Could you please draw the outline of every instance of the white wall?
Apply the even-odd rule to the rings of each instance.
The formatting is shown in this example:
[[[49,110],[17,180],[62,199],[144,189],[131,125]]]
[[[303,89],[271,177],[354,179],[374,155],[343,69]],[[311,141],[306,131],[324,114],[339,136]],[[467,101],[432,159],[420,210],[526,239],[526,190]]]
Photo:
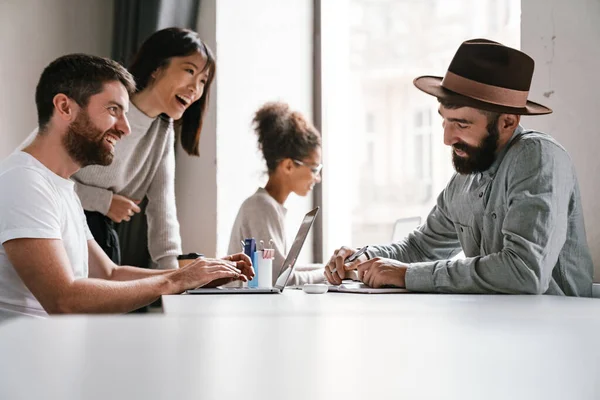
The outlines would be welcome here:
[[[113,1],[98,0],[1,0],[0,5],[0,137],[0,160],[8,155],[37,125],[37,114],[35,104],[35,86],[44,67],[55,58],[68,53],[81,52],[102,56],[110,56],[112,35]]]
[[[217,65],[217,78],[212,85],[207,116],[204,122],[200,143],[200,157],[190,157],[178,145],[176,164],[176,196],[182,243],[184,253],[191,252],[201,252],[209,256],[214,256],[216,252],[217,208],[217,157],[216,136],[217,128],[216,109],[220,98],[217,87],[220,78],[219,65]],[[215,0],[202,0],[199,11],[198,30],[201,37],[213,51],[218,60],[219,52],[216,43],[216,9]]]
[[[336,24],[322,24],[321,29],[322,63],[322,96],[323,162],[325,166],[323,170],[323,179],[326,183],[323,187],[323,260],[327,262],[335,250],[343,245],[351,245],[352,221],[349,217],[357,199],[347,196],[348,186],[356,184],[357,179],[333,179],[337,177],[358,177],[358,163],[347,163],[348,154],[353,154],[353,148],[363,147],[356,143],[355,129],[351,129],[351,101],[358,109],[364,100],[359,94],[361,88],[349,85],[350,80],[350,43],[348,39],[351,17],[349,0],[338,0],[334,2],[323,0],[321,13],[322,21],[336,21]]]
[[[600,2],[596,0],[578,0],[569,2],[561,0],[522,0],[521,49],[534,58],[536,64],[530,98],[553,108],[554,113],[548,116],[530,117],[523,120],[524,126],[541,130],[551,134],[568,150],[575,164],[581,189],[588,241],[594,261],[596,282],[600,279],[600,160],[598,153],[600,147],[600,135],[598,122],[600,85],[597,76],[600,70]]]

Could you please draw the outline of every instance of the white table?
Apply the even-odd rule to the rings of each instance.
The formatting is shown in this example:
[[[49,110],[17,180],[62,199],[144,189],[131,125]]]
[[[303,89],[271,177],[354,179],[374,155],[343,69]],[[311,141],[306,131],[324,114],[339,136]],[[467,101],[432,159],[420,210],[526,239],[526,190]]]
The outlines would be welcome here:
[[[165,315],[144,316],[134,315],[100,317],[78,316],[53,318],[45,321],[25,319],[0,325],[0,399],[176,399],[181,398],[224,399],[385,399],[597,399],[600,391],[600,300],[535,296],[354,295],[344,294],[306,295],[300,291],[287,291],[282,295],[220,296],[164,296]]]
[[[600,312],[600,301],[592,300],[550,296],[467,295],[409,294],[392,294],[378,295],[335,293],[327,293],[322,295],[306,294],[300,290],[286,288],[283,294],[241,295],[170,295],[162,296],[163,313],[170,316],[226,316],[263,315],[269,316],[332,315],[343,315],[356,316],[360,314],[402,316],[422,316],[426,314],[461,315],[486,308],[495,315],[508,313],[509,315],[524,312],[526,318],[533,313],[550,313],[554,316],[560,310],[567,312],[585,312],[587,307],[597,307]]]

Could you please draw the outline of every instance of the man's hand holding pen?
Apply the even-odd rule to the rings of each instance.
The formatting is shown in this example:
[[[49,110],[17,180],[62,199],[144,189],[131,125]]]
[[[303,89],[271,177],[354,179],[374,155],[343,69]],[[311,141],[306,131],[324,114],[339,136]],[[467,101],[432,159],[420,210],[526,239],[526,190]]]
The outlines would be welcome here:
[[[370,260],[366,254],[366,246],[357,251],[347,247],[343,247],[335,251],[325,268],[325,275],[328,281],[333,284],[338,285],[342,283],[342,279],[347,279],[354,270],[358,271],[358,279],[370,287],[379,288],[386,286],[405,287],[405,277],[408,266],[400,261],[377,257]]]
[[[324,272],[328,282],[337,285],[341,284],[343,279],[356,278],[356,273],[354,272],[359,264],[368,260],[367,256],[363,252],[355,258],[348,258],[359,252],[348,247],[342,247],[334,252],[334,254],[330,259],[326,266]]]

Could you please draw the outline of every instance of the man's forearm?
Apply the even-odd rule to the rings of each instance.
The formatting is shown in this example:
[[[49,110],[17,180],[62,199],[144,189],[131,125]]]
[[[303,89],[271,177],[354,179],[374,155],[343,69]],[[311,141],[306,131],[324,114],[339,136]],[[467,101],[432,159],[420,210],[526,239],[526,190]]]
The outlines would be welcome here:
[[[159,270],[143,268],[139,267],[127,266],[118,266],[113,269],[109,280],[114,281],[129,281],[141,279],[151,277],[172,274],[175,270]]]
[[[518,253],[513,248],[484,256],[480,256],[456,260],[442,260],[410,264],[405,277],[406,288],[412,291],[425,292],[454,293],[483,294],[501,293],[510,294],[542,294],[547,291],[549,282],[545,277],[550,275],[554,263],[552,259],[544,261]]]
[[[122,282],[117,282],[91,278],[74,280],[68,290],[68,294],[57,296],[57,302],[46,309],[49,314],[74,313],[125,313],[147,305],[159,298],[161,294],[173,294],[179,291],[176,284],[169,279],[168,274],[158,274],[155,276]]]

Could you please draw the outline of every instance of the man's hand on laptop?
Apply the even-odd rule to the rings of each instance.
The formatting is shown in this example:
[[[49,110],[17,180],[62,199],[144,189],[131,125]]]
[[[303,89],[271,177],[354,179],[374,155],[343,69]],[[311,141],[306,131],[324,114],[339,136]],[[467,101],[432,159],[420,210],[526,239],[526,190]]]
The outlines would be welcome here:
[[[356,270],[358,265],[367,260],[367,256],[363,254],[355,260],[345,264],[345,260],[350,256],[356,252],[356,250],[345,246],[336,250],[325,267],[324,271],[326,278],[329,283],[337,285],[341,284],[343,279],[356,279]]]
[[[255,273],[253,268],[251,259],[244,253],[240,252],[235,254],[225,256],[220,259],[224,260],[234,262],[236,266],[248,280],[254,279]]]
[[[388,287],[388,286],[404,288],[405,286],[405,276],[408,265],[396,260],[377,257],[374,258],[362,263],[357,267],[359,280],[371,287],[376,288]]]
[[[229,261],[235,263],[235,267],[239,270],[244,278],[239,277],[237,278],[224,278],[215,280],[205,285],[205,287],[216,287],[221,286],[236,280],[240,280],[244,282],[251,280],[255,276],[255,272],[253,268],[251,260],[246,254],[242,253],[237,253],[235,254],[229,255],[221,258],[221,260]]]
[[[251,262],[248,257],[244,255],[247,259],[233,255],[231,260],[203,258],[198,258],[193,262],[185,266],[173,271],[170,277],[176,288],[176,292],[180,293],[186,290],[204,286],[220,281],[230,282],[234,280],[240,280],[246,282],[248,278],[236,264],[242,262],[247,273],[248,265],[251,270]]]

